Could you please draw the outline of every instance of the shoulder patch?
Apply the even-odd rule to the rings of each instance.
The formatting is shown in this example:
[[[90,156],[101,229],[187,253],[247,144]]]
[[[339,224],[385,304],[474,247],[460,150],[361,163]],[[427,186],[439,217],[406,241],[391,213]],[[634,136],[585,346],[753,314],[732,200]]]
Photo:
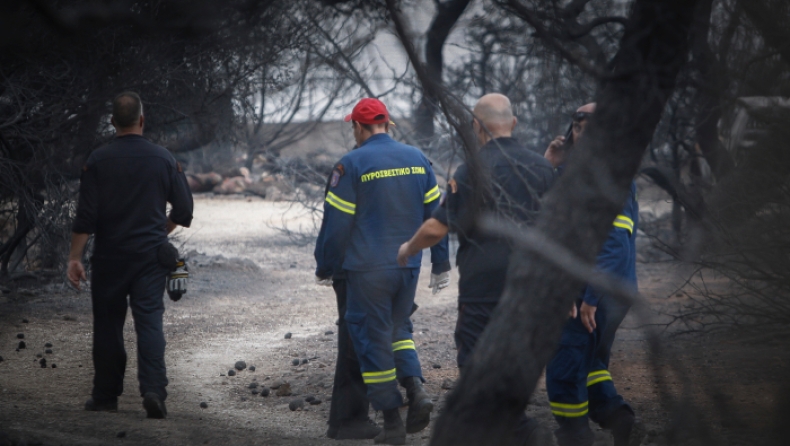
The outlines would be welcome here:
[[[337,164],[337,165],[335,168],[335,170],[340,174],[338,175],[342,176],[345,174],[344,167],[342,164]]]
[[[456,192],[457,194],[457,184],[455,180],[456,179],[451,179],[448,184],[449,188],[450,186],[451,193],[455,194]]]
[[[335,187],[338,185],[341,175],[341,173],[336,169],[334,170],[333,170],[330,182],[330,187]]]

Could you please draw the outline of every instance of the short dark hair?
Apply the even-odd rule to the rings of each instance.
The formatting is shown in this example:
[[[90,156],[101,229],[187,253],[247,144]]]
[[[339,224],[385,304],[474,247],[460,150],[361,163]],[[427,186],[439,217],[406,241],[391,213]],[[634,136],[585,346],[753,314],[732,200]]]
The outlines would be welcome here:
[[[112,106],[112,115],[115,125],[120,128],[126,128],[131,127],[137,123],[142,113],[142,103],[140,97],[136,92],[126,91],[119,94],[114,98]]]
[[[356,122],[364,129],[369,132],[373,132],[377,126],[381,126],[387,123],[375,124],[367,124],[356,121],[354,122]]]

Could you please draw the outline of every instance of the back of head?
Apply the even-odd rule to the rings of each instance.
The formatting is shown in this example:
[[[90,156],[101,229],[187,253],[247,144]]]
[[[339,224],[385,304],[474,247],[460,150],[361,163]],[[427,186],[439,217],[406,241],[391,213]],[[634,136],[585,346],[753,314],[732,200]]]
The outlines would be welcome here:
[[[510,136],[515,123],[510,100],[505,95],[494,93],[482,96],[477,103],[474,109],[475,116],[494,137]]]
[[[115,126],[119,128],[128,128],[132,127],[139,122],[139,120],[142,115],[142,103],[138,93],[126,91],[119,94],[114,98],[112,106],[112,115]]]

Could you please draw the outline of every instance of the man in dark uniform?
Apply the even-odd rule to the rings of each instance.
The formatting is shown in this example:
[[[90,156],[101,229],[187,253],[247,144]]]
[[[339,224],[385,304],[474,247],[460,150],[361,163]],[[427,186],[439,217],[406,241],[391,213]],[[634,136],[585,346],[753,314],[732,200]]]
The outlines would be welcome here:
[[[117,397],[122,394],[127,357],[124,347],[123,330],[127,309],[131,307],[137,336],[139,385],[144,407],[149,418],[164,418],[167,380],[164,358],[165,342],[163,329],[164,295],[166,279],[170,271],[158,261],[158,251],[167,241],[167,235],[179,225],[189,227],[192,219],[193,201],[182,167],[166,149],[151,143],[143,137],[144,120],[140,98],[135,92],[123,92],[113,100],[112,123],[116,130],[116,136],[108,145],[93,152],[89,157],[82,173],[79,198],[68,265],[68,279],[79,290],[81,280],[87,280],[81,259],[90,234],[95,234],[92,262],[91,293],[94,319],[93,360],[95,371],[92,396],[85,404],[85,409],[91,411],[117,411]],[[166,203],[173,205],[170,214],[166,214]]]
[[[333,170],[325,205],[322,229],[316,244],[317,278],[327,280],[340,271],[345,271],[347,287],[347,306],[345,318],[359,360],[368,397],[374,409],[384,411],[384,429],[375,439],[376,443],[405,444],[406,433],[418,432],[428,425],[433,407],[432,400],[422,387],[423,379],[411,331],[410,314],[412,310],[421,261],[420,254],[416,254],[400,267],[396,262],[398,246],[406,240],[430,214],[437,205],[441,195],[429,161],[418,149],[397,142],[388,136],[389,116],[385,105],[376,99],[367,98],[360,101],[345,119],[352,122],[358,148],[344,156]],[[407,390],[409,408],[405,427],[398,411],[403,402],[397,386],[399,381]]]
[[[449,185],[445,199],[429,220],[425,222],[411,240],[401,246],[398,256],[399,262],[435,243],[450,231],[458,232],[459,246],[456,263],[459,269],[459,311],[455,334],[458,367],[462,370],[487,324],[503,292],[512,248],[507,240],[485,235],[476,230],[471,214],[472,191],[467,164],[458,167]],[[517,121],[508,98],[500,94],[490,94],[482,97],[474,108],[474,128],[481,146],[479,155],[492,186],[487,209],[480,210],[495,213],[501,217],[521,225],[532,224],[539,209],[539,199],[551,186],[555,177],[554,169],[543,157],[523,147],[511,135]],[[523,414],[514,436],[520,444],[531,445],[551,444],[551,433]]]
[[[590,286],[586,286],[578,298],[573,310],[573,316],[565,325],[558,349],[546,370],[546,383],[551,409],[560,427],[555,433],[559,446],[592,446],[595,437],[589,426],[589,418],[613,434],[615,446],[638,446],[644,434],[641,424],[636,422],[634,411],[617,391],[608,368],[610,354],[616,331],[630,308],[614,298]],[[638,208],[635,185],[632,181],[630,193],[624,204],[623,211],[614,220],[612,229],[596,261],[598,269],[619,278],[631,286],[637,287],[635,264],[636,254],[635,241],[638,222]],[[574,115],[568,138],[558,137],[550,145],[544,156],[562,173],[567,157],[572,155],[572,148],[582,135],[588,119],[595,112],[595,103],[581,106]]]
[[[326,286],[331,285],[335,291],[338,309],[338,354],[334,378],[328,424],[327,437],[338,440],[357,439],[371,439],[377,436],[381,430],[368,416],[370,402],[366,395],[367,389],[360,370],[360,364],[353,346],[345,319],[347,295],[346,274],[340,271],[333,274],[332,280],[323,280],[318,283]],[[446,236],[441,242],[431,248],[431,259],[432,265],[430,286],[435,294],[441,289],[449,285],[449,270],[450,270],[448,238]],[[332,177],[330,174],[325,190],[325,198],[330,190]]]

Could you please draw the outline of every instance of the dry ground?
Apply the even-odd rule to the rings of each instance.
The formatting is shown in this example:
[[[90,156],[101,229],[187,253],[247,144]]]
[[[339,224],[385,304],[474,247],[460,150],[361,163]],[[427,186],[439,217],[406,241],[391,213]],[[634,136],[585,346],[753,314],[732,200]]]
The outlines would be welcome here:
[[[206,255],[192,255],[190,291],[179,303],[167,302],[165,325],[169,379],[168,420],[146,420],[137,390],[134,333],[130,319],[125,329],[129,364],[118,413],[87,413],[81,408],[92,387],[90,293],[77,293],[57,285],[23,284],[19,290],[0,296],[0,408],[0,443],[67,445],[187,445],[210,444],[309,445],[367,444],[371,441],[337,442],[325,438],[336,342],[336,309],[332,290],[313,284],[312,246],[272,228],[286,223],[292,229],[312,227],[309,218],[292,206],[257,199],[197,197],[194,228],[181,232],[186,248]],[[764,444],[753,435],[769,428],[775,397],[788,378],[780,374],[790,357],[785,349],[764,342],[748,345],[727,337],[661,337],[669,350],[654,363],[649,360],[642,323],[629,316],[614,347],[611,370],[622,392],[643,418],[650,433],[643,444],[675,443],[664,434],[674,420],[659,403],[658,376],[678,395],[688,395],[698,403],[723,444]],[[428,269],[424,269],[416,300],[421,309],[414,315],[415,337],[429,389],[440,404],[446,391],[441,384],[457,377],[452,336],[456,315],[454,286],[433,297],[426,286]],[[640,287],[658,321],[668,321],[661,314],[684,300],[672,292],[683,280],[684,267],[673,263],[639,264]],[[287,397],[253,395],[248,385],[268,386],[277,379],[290,382],[295,395]],[[545,387],[541,384],[528,413],[554,426],[546,404]],[[293,412],[287,408],[290,400],[313,394],[324,403]],[[685,388],[668,366],[684,364],[695,385]],[[256,367],[256,371],[245,370],[232,377],[225,376],[238,359]],[[427,445],[429,430],[408,437],[408,445]],[[599,430],[596,446],[611,445],[608,435]],[[17,352],[17,333],[23,333],[27,348]],[[38,353],[47,358],[48,368],[40,368]],[[293,367],[292,359],[309,359],[307,364]],[[46,343],[51,341],[53,353],[44,355]]]

